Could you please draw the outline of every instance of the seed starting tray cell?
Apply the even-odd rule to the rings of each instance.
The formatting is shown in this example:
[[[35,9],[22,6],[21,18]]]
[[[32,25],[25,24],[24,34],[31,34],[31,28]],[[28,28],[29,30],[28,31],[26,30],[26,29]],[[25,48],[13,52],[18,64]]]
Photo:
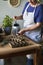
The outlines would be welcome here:
[[[29,39],[23,35],[7,35],[9,36],[4,36],[3,43],[2,41],[2,46],[7,45],[5,44],[9,44],[12,48],[21,47],[33,45],[33,43],[32,45],[30,41],[29,43]]]

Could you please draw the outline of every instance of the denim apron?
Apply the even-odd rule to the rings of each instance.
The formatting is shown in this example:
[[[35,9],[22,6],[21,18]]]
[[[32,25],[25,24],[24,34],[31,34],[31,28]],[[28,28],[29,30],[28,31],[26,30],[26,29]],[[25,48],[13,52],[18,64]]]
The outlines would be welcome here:
[[[34,15],[36,7],[35,8],[33,12],[27,12],[27,8],[28,8],[30,4],[30,2],[27,6],[23,15],[24,24],[24,28],[28,28],[29,27],[34,26],[35,22],[34,21]],[[39,41],[40,41],[41,34],[39,33],[41,32],[40,28],[37,28],[36,30],[25,32],[25,35],[31,39],[38,42]],[[32,58],[32,55],[27,55],[28,58]]]

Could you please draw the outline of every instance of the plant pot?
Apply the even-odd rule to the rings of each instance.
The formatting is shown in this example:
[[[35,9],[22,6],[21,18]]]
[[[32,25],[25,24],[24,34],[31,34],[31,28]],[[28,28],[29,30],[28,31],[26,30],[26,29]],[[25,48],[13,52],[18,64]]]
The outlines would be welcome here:
[[[11,33],[11,27],[6,27],[5,26],[4,31],[6,35],[10,35]]]

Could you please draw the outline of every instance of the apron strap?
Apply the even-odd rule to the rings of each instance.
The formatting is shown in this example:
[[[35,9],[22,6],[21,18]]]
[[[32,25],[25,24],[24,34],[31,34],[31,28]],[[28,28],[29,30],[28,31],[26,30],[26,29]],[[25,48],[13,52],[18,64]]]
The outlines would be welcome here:
[[[26,11],[30,4],[31,3],[29,3],[26,8],[25,11]]]
[[[34,13],[35,13],[37,6],[41,5],[39,4],[35,6]]]

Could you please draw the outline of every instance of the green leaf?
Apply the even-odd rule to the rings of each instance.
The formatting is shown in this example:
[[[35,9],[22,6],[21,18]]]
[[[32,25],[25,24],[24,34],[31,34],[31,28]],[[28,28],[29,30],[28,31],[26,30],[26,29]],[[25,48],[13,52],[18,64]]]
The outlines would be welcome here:
[[[11,27],[12,26],[13,18],[9,17],[11,16],[6,15],[3,21],[3,26],[4,28],[10,26]]]

